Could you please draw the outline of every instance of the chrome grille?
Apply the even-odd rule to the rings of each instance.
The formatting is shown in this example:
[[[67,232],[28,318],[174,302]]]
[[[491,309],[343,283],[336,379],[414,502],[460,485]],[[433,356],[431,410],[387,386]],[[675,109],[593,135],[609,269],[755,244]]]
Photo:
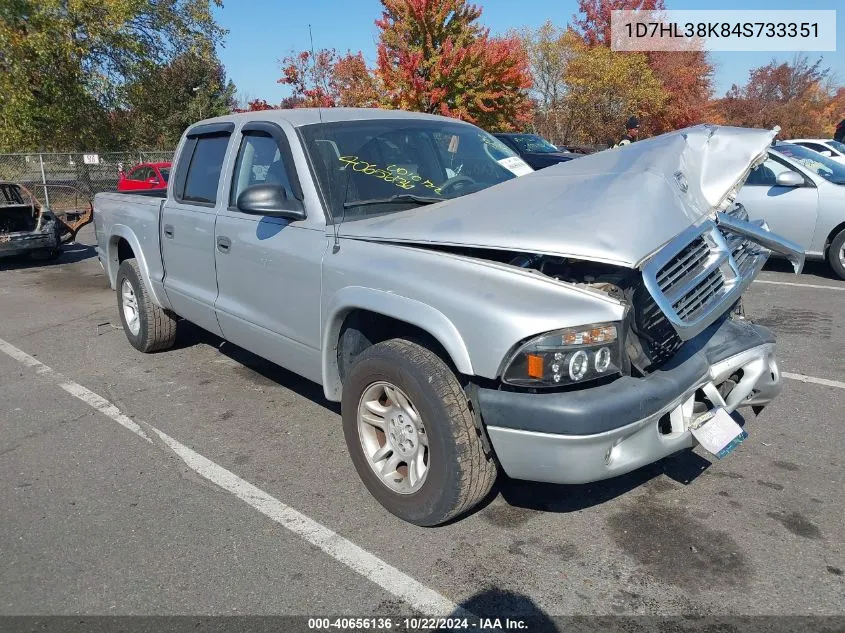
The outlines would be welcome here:
[[[663,292],[667,293],[678,284],[700,271],[701,265],[709,253],[709,247],[702,237],[697,238],[678,254],[669,261],[658,273],[657,282]]]
[[[721,270],[717,269],[708,273],[699,284],[673,305],[682,320],[687,321],[697,318],[707,307],[713,301],[717,299],[725,288],[725,281]]]
[[[759,256],[765,252],[753,241],[741,235],[720,229],[720,231],[724,238],[739,271],[740,275],[744,276],[751,273],[758,261]],[[743,221],[748,221],[748,213],[742,204],[735,204],[724,213],[730,216]]]
[[[714,222],[707,221],[696,227],[692,227],[670,242],[643,266],[643,281],[655,303],[682,340],[687,340],[700,332],[730,308],[761,264],[761,255],[766,251],[744,237],[718,228]]]

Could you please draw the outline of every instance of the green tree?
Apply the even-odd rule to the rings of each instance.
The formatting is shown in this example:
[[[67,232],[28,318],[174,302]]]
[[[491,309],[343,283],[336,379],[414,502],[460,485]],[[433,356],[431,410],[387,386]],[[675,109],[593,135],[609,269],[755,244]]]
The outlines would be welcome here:
[[[570,117],[572,139],[579,142],[601,143],[609,139],[618,139],[624,128],[624,122],[632,113],[647,120],[662,110],[668,98],[662,85],[649,66],[647,57],[640,53],[618,54],[603,46],[588,47],[573,33],[568,35],[575,40],[572,45],[576,52],[566,67],[565,80],[569,89],[564,103]]]
[[[190,51],[201,56],[210,56],[225,33],[214,21],[211,11],[221,0],[3,0],[0,4],[0,150],[108,148],[114,145],[116,137],[111,128],[114,110],[122,105],[126,85],[147,76],[155,67],[165,65],[179,55]]]
[[[123,145],[135,148],[167,148],[174,147],[185,128],[197,120],[228,114],[236,108],[235,86],[226,76],[224,68],[214,55],[204,56],[192,53],[184,53],[163,67],[157,67],[146,73],[144,77],[126,86],[126,108],[120,112],[120,134]]]

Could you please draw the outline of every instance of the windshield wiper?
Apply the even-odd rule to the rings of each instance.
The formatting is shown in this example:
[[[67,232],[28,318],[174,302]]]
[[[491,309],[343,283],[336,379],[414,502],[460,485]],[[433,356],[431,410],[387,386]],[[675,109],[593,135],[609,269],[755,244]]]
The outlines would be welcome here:
[[[424,205],[437,203],[446,200],[446,198],[440,198],[421,196],[410,194],[399,194],[384,198],[377,198],[347,202],[342,205],[344,209],[354,207],[393,203],[396,202],[410,202]]]

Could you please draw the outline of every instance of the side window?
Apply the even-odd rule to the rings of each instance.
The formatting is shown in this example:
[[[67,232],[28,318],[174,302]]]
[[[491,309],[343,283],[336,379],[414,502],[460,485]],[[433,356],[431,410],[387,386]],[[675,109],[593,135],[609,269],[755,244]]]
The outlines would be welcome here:
[[[186,173],[184,191],[181,199],[186,202],[193,202],[213,205],[216,201],[218,185],[229,140],[229,134],[218,134],[216,135],[202,136],[197,138],[195,147]]]
[[[830,149],[821,144],[815,143],[804,143],[803,145],[808,148],[818,152],[823,152],[828,151]]]
[[[128,177],[129,180],[138,181],[142,181],[146,180],[149,176],[147,174],[149,168],[142,166],[135,169]]]
[[[283,186],[289,198],[295,197],[290,181],[277,141],[273,137],[263,132],[251,131],[243,135],[234,171],[230,200],[230,205],[234,206],[239,195],[248,187],[260,184],[275,184]]]
[[[751,171],[745,184],[755,186],[775,186],[777,175],[784,172],[792,171],[789,167],[769,157],[763,164],[756,167]]]

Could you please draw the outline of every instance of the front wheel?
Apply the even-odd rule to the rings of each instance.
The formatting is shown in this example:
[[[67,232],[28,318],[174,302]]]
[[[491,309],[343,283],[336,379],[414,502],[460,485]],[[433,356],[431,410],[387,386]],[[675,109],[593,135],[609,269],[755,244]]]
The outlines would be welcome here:
[[[425,347],[404,339],[393,339],[371,346],[358,357],[343,387],[342,414],[345,439],[355,468],[371,494],[390,512],[408,522],[422,526],[437,526],[472,508],[484,498],[493,486],[498,471],[494,458],[486,455],[465,394],[455,375],[442,359]]]
[[[125,335],[132,346],[145,353],[168,349],[174,344],[176,333],[176,316],[154,303],[148,295],[142,280],[140,268],[136,259],[126,259],[120,265],[116,278],[117,304]]]
[[[845,229],[842,229],[832,240],[828,249],[828,261],[835,274],[841,279],[845,279]]]

